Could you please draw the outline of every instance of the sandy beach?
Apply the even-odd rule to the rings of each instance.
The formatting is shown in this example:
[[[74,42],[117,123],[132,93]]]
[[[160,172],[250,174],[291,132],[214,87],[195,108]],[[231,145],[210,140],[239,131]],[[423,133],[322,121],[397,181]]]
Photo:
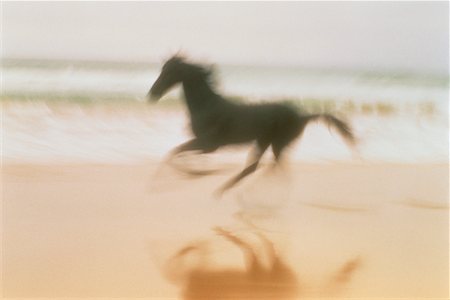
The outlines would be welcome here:
[[[267,167],[219,199],[213,197],[214,190],[241,167],[237,165],[228,165],[224,172],[206,177],[187,178],[166,168],[160,169],[157,161],[138,164],[4,164],[2,169],[3,203],[3,297],[43,297],[105,297],[169,299],[298,299],[322,297],[391,299],[447,298],[449,294],[449,241],[448,164],[392,164],[340,163],[318,164],[304,163],[286,164],[283,170],[271,170]]]

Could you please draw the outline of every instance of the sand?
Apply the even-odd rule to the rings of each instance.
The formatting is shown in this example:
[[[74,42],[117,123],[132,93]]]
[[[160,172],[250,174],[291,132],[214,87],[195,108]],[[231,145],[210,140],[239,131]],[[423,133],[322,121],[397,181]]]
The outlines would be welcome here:
[[[224,172],[204,177],[188,178],[165,168],[158,171],[158,163],[146,161],[140,164],[52,164],[42,165],[5,163],[2,168],[3,208],[3,293],[5,298],[68,297],[108,297],[166,299],[295,299],[325,297],[375,299],[398,298],[447,298],[449,294],[449,245],[448,164],[368,164],[362,163],[292,164],[281,170],[263,170],[219,199],[213,196],[213,191],[231,175],[239,170],[239,165],[228,165]]]

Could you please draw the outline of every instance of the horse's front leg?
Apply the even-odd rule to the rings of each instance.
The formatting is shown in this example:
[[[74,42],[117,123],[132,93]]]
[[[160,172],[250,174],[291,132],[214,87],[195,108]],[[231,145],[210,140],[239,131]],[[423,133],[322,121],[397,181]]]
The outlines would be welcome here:
[[[171,160],[178,155],[184,152],[189,151],[201,150],[201,143],[200,143],[198,138],[196,138],[188,141],[176,147],[170,151],[166,159],[164,160],[167,162]]]
[[[207,175],[216,172],[216,170],[193,170],[180,166],[181,165],[174,164],[173,160],[178,156],[184,152],[191,151],[200,151],[203,153],[209,153],[214,151],[219,147],[210,141],[210,140],[195,138],[184,143],[178,146],[171,151],[168,156],[165,160],[165,162],[173,167],[178,170],[190,175],[197,176]]]

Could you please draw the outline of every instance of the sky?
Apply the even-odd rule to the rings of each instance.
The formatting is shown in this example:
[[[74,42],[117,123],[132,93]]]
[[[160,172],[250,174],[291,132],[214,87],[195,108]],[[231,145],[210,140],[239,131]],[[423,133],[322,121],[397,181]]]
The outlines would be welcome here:
[[[198,60],[228,64],[291,65],[318,68],[332,68],[368,70],[407,71],[440,74],[448,74],[449,54],[449,2],[444,2],[213,2],[2,2],[2,57],[7,58],[26,58],[45,59],[160,62],[179,50]]]

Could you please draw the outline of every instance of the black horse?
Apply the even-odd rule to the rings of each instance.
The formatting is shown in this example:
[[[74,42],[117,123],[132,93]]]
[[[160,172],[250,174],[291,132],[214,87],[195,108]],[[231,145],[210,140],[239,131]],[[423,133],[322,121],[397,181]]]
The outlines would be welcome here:
[[[256,142],[256,146],[251,153],[246,167],[238,174],[229,180],[219,191],[223,192],[232,187],[242,179],[255,171],[262,156],[266,149],[271,146],[276,162],[279,162],[285,148],[294,140],[301,135],[308,123],[313,120],[320,120],[334,127],[351,146],[355,143],[355,138],[348,124],[329,114],[301,114],[294,108],[286,104],[276,103],[252,104],[245,104],[235,103],[218,94],[214,89],[211,70],[201,65],[190,63],[184,57],[174,56],[163,65],[161,73],[147,95],[151,101],[157,101],[171,88],[178,83],[182,83],[183,89],[191,120],[191,127],[195,138],[175,148],[169,156],[169,160],[182,152],[196,150],[205,153],[213,152],[222,146],[242,143]]]

